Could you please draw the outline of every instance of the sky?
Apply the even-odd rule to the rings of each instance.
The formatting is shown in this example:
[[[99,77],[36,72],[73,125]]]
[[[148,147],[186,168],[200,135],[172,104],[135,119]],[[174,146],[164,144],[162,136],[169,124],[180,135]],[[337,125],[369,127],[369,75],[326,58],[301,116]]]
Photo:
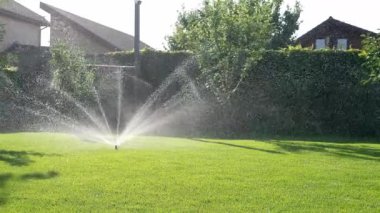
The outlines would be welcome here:
[[[332,16],[337,19],[356,26],[375,32],[379,32],[380,26],[380,14],[378,11],[380,4],[380,0],[300,0],[303,11],[300,18],[301,24],[296,36],[300,36],[325,20]],[[134,0],[109,0],[105,1],[97,0],[44,0],[43,2],[83,17],[132,35],[134,34]],[[174,30],[174,26],[177,19],[178,12],[184,8],[187,10],[200,8],[202,0],[142,0],[141,9],[141,40],[156,49],[164,49],[166,42],[165,37],[172,34]],[[39,4],[40,0],[15,0],[29,8],[50,20],[49,14],[39,9]],[[43,31],[42,36],[42,45],[49,45],[49,29]],[[295,0],[284,0],[285,4],[294,5]]]

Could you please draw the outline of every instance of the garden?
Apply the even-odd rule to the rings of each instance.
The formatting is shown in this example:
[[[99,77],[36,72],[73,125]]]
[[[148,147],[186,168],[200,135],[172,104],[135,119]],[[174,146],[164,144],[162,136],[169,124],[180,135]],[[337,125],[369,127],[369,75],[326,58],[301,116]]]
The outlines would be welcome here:
[[[18,46],[0,55],[0,212],[80,212],[161,211],[247,212],[258,211],[375,212],[380,209],[380,99],[380,37],[367,35],[363,40],[363,49],[351,49],[345,50],[304,48],[296,44],[294,33],[298,29],[301,7],[299,3],[282,10],[282,1],[270,0],[217,0],[204,2],[200,10],[180,11],[173,35],[167,37],[167,52],[146,49],[141,52],[141,68],[134,67],[135,52],[123,51],[89,56],[65,40],[49,48]]]

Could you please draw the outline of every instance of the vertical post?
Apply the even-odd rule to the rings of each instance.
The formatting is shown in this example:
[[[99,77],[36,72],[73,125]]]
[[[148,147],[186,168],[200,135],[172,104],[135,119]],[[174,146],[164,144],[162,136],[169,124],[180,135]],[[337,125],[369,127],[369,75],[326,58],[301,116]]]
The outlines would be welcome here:
[[[134,53],[135,59],[134,63],[135,69],[135,76],[140,78],[141,74],[141,66],[140,47],[140,10],[141,0],[135,0],[135,27],[134,46]],[[137,83],[133,81],[132,85],[133,91],[133,107],[136,111],[139,104],[139,99],[138,88],[136,84]]]
[[[135,67],[136,75],[140,75],[141,62],[140,55],[140,10],[141,0],[135,0],[135,29],[134,44],[134,48],[135,62],[134,63]]]

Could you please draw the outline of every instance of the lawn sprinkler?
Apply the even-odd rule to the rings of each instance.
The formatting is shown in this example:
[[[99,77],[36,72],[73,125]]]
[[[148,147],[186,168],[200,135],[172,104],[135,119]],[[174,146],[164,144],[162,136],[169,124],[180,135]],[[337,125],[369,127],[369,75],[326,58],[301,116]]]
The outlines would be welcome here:
[[[115,145],[115,150],[118,150],[118,145]]]

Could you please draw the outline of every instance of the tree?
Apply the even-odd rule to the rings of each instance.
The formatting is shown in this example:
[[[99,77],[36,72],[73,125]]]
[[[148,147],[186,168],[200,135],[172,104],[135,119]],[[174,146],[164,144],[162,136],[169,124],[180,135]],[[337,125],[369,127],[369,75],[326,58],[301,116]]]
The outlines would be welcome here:
[[[276,49],[285,47],[292,42],[294,32],[298,29],[299,22],[298,21],[301,10],[298,1],[293,8],[287,7],[282,14],[281,11],[283,0],[205,0],[202,7],[198,10],[180,12],[178,18],[175,30],[173,34],[167,38],[169,50],[188,50],[192,51],[196,54],[201,67],[202,76],[206,81],[206,85],[214,90],[215,94],[219,96],[223,94],[228,99],[234,93],[235,93],[244,79],[249,66],[260,58],[260,50],[267,49]]]
[[[95,74],[88,65],[85,56],[83,52],[77,48],[63,42],[59,42],[50,48],[51,53],[52,57],[50,63],[53,73],[53,83],[56,88],[71,94],[75,98],[81,101],[86,101],[90,100],[93,96],[93,87],[95,79]]]
[[[241,0],[237,1],[231,0],[205,0],[202,7],[198,10],[180,12],[178,17],[174,34],[168,37],[168,48],[171,50],[187,50],[196,51],[203,45],[213,43],[221,48],[226,46],[253,49],[267,48],[272,49],[276,49],[286,47],[292,43],[293,39],[293,35],[298,28],[299,24],[298,20],[301,12],[300,5],[297,1],[293,8],[288,6],[282,14],[281,9],[283,4],[283,0]]]
[[[285,48],[293,44],[295,39],[294,34],[299,28],[299,19],[301,11],[301,7],[299,2],[296,2],[294,8],[287,6],[286,10],[281,15],[280,11],[281,11],[282,0],[275,4],[275,9],[273,13],[273,17],[272,24],[273,22],[274,31],[269,47],[271,49]]]
[[[363,41],[363,48],[361,54],[365,59],[365,61],[364,65],[369,71],[369,79],[365,82],[379,82],[380,80],[380,33],[375,36],[366,36],[364,40]]]

